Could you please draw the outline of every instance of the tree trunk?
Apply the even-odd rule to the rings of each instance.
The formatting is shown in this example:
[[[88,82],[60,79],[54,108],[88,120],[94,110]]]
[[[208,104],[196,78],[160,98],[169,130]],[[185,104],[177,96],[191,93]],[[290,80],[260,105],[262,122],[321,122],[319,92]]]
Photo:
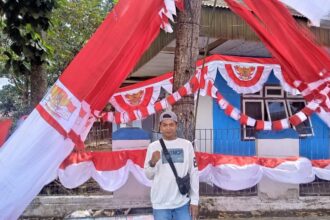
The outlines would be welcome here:
[[[44,96],[47,89],[47,80],[45,72],[44,74],[44,69],[43,65],[32,64],[31,67],[31,75],[30,79],[31,85],[31,99],[30,108],[31,110],[36,107],[43,97]]]
[[[198,47],[199,29],[201,9],[201,0],[185,0],[185,10],[178,13],[178,19],[176,27],[176,44],[174,64],[174,86],[173,91],[175,91],[186,83],[195,74],[196,62],[198,55]],[[178,133],[179,137],[183,137],[193,142],[195,136],[194,101],[194,95],[189,96],[185,97],[174,106],[173,111],[177,113],[179,122],[178,127]]]

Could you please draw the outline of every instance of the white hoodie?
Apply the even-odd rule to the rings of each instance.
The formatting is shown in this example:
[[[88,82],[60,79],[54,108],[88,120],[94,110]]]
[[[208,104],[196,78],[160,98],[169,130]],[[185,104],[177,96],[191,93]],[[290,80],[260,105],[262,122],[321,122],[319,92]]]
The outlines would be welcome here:
[[[163,140],[171,156],[179,177],[184,177],[189,171],[190,175],[190,179],[191,187],[189,196],[180,194],[173,172],[162,151],[161,143],[158,140],[150,144],[147,150],[144,167],[146,177],[152,180],[151,195],[151,201],[154,209],[172,209],[180,207],[186,204],[190,199],[190,204],[194,205],[198,205],[199,199],[199,180],[198,169],[194,151],[192,144],[187,140],[179,138],[173,140]],[[154,151],[161,151],[161,157],[154,167],[150,167],[149,162]]]

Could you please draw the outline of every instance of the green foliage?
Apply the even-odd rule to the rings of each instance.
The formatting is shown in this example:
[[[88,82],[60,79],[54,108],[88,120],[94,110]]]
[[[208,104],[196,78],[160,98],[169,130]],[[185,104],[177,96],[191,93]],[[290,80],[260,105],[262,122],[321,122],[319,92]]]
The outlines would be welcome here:
[[[27,113],[26,100],[29,95],[30,89],[30,77],[31,63],[39,64],[46,63],[46,69],[48,84],[52,85],[65,68],[93,34],[104,18],[118,0],[14,0],[0,0],[0,31],[4,32],[0,36],[0,77],[7,77],[13,85],[4,86],[0,93],[0,113],[10,114],[16,116]]]
[[[96,0],[78,0],[74,1],[62,0],[58,0],[58,7],[53,12],[51,18],[51,23],[52,25],[47,34],[45,40],[54,50],[53,56],[49,60],[51,61],[47,72],[50,73],[48,79],[51,84],[55,81],[69,63],[85,44],[101,23],[108,12],[113,6],[112,1]]]
[[[5,116],[6,117],[11,117],[18,118],[28,113],[28,110],[22,98],[22,94],[17,93],[17,88],[16,90],[15,86],[9,85],[5,85],[0,91],[0,109],[1,115]]]
[[[18,73],[25,74],[29,74],[31,64],[35,64],[40,65],[45,62],[46,54],[50,52],[49,47],[48,48],[40,35],[49,28],[49,24],[50,14],[55,5],[55,0],[37,0],[33,1],[29,0],[9,1],[1,0],[2,4],[1,12],[3,13],[3,21],[4,25],[3,32],[10,40],[9,44],[10,50],[7,50],[5,54],[8,58],[6,66],[7,71],[10,67],[15,68],[13,71]]]

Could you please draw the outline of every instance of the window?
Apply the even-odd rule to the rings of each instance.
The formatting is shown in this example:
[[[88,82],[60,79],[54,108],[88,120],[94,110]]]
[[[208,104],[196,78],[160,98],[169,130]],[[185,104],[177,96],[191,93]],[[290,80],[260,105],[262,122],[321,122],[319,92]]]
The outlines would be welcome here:
[[[248,100],[243,100],[243,112],[250,117],[251,117],[258,120],[264,120],[264,102],[261,100],[256,100],[246,99]],[[244,139],[255,139],[255,130],[253,127],[245,125],[243,125],[243,135]]]
[[[287,111],[286,107],[285,102],[284,100],[266,100],[266,105],[267,109],[268,119],[270,119],[270,121],[274,121],[283,119],[288,117]]]
[[[252,94],[246,94],[242,95],[242,112],[251,117],[255,119],[260,120],[274,121],[283,119],[291,116],[298,112],[305,107],[306,103],[302,96],[298,95],[294,96],[283,91],[280,86],[276,85],[266,85],[260,92]],[[304,122],[297,126],[293,127],[299,134],[301,136],[309,136],[313,135],[313,131],[311,122],[310,118],[304,121]],[[244,140],[254,139],[255,135],[254,128],[249,126],[242,126],[243,141]]]
[[[294,127],[296,130],[300,135],[301,136],[309,136],[313,135],[313,130],[311,125],[311,121],[309,117],[307,117],[309,118],[297,126]],[[287,101],[289,108],[290,115],[293,115],[298,112],[305,107],[306,103],[304,100],[287,100]]]
[[[283,98],[284,96],[284,91],[280,88],[282,87],[276,86],[265,86],[265,96],[271,98],[271,97],[275,97],[279,98],[277,97]]]

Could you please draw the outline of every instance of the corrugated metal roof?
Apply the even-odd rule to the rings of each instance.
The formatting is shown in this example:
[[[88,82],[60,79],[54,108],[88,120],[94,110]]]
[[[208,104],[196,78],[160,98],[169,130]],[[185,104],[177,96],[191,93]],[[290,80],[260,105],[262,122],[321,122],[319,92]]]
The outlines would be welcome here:
[[[229,9],[228,5],[227,4],[224,0],[217,0],[216,7],[219,8],[224,8]],[[213,7],[214,5],[214,1],[216,0],[203,0],[202,3],[203,6]],[[298,17],[304,17],[303,15],[293,9],[289,7],[288,7],[292,15]],[[241,1],[243,0],[238,0]]]

